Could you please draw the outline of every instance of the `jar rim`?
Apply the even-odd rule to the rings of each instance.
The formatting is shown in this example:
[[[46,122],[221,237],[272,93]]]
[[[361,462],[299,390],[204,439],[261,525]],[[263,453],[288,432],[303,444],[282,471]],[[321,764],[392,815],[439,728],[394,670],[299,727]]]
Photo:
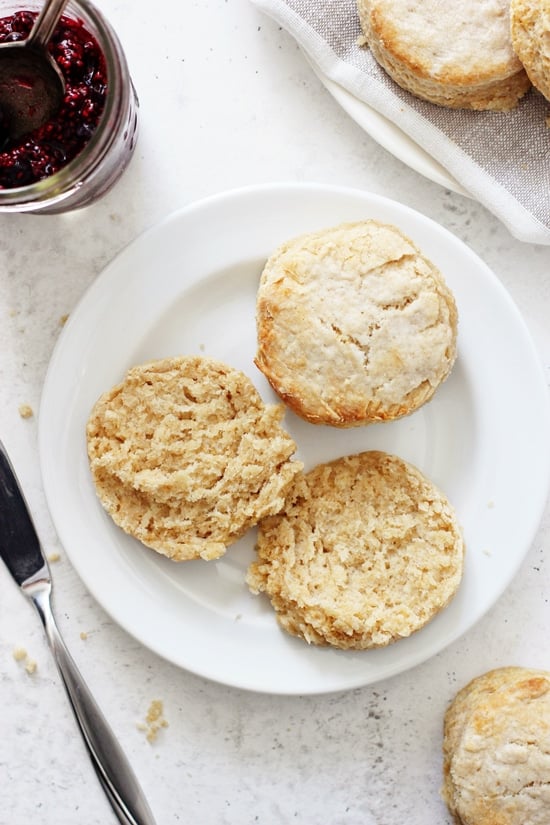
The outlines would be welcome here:
[[[35,182],[23,186],[0,189],[0,206],[12,205],[20,210],[27,206],[30,210],[46,200],[50,204],[63,201],[101,163],[116,138],[115,122],[119,111],[127,106],[130,90],[123,80],[123,76],[128,74],[126,59],[116,33],[100,11],[90,0],[69,0],[62,15],[81,22],[96,39],[104,56],[107,79],[107,90],[104,107],[98,124],[90,139],[78,154],[53,174]],[[0,16],[2,16],[2,6],[10,6],[15,10],[34,10],[34,6],[41,7],[35,0],[24,2],[0,3]]]

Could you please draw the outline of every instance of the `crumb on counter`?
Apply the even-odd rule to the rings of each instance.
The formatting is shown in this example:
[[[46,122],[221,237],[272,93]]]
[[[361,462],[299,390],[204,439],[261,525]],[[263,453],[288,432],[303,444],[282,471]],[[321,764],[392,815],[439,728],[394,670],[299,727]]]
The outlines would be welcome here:
[[[30,658],[25,648],[21,646],[16,646],[13,651],[13,658],[18,662],[25,662],[25,671],[30,675],[34,674],[37,668],[37,664],[36,661]]]
[[[81,630],[80,635],[81,640],[86,640],[88,637],[88,633],[84,631],[82,631]]]
[[[138,730],[145,732],[147,740],[151,743],[155,741],[161,729],[168,727],[168,723],[164,717],[163,712],[163,704],[161,700],[152,700],[145,718],[145,722],[141,722],[137,724]]]
[[[27,652],[24,647],[18,646],[13,650],[13,658],[17,661],[21,661],[27,658]]]
[[[32,407],[27,404],[21,404],[19,407],[19,414],[22,418],[27,419],[32,417],[34,413]]]
[[[59,324],[60,326],[64,326],[66,323],[69,317],[69,314],[68,313],[62,315],[59,320]]]
[[[57,563],[60,559],[60,555],[58,552],[54,551],[54,552],[50,553],[47,557],[48,562],[53,563]]]

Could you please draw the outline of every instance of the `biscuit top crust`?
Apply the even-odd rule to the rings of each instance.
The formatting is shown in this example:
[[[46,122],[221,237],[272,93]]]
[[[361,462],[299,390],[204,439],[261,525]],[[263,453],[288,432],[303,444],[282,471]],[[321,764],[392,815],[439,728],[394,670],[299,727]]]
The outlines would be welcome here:
[[[406,0],[359,0],[360,12],[369,18],[371,32],[380,40],[384,48],[419,77],[432,78],[444,83],[459,86],[481,85],[488,79],[492,81],[520,71],[522,66],[511,46],[509,3],[505,0],[472,0],[466,3],[448,2],[441,0],[423,0],[417,3]]]
[[[457,694],[445,717],[444,758],[445,784],[443,794],[452,812],[466,825],[547,825],[550,806],[550,672],[517,667],[508,667],[491,671],[474,680]]]
[[[282,399],[299,415],[314,423],[349,426],[396,418],[410,412],[429,399],[450,371],[456,356],[457,311],[453,297],[440,272],[397,227],[371,220],[346,224],[296,238],[281,246],[268,260],[261,277],[257,300],[258,349],[255,361]]]

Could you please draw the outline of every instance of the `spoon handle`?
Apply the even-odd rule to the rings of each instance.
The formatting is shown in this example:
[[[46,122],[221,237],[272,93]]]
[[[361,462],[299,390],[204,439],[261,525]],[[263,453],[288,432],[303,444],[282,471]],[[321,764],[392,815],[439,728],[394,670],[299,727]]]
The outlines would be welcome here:
[[[49,42],[51,38],[68,0],[46,0],[25,42],[25,45],[36,48],[45,48]]]
[[[98,778],[117,818],[121,825],[155,825],[155,821],[147,802],[127,759],[93,697],[86,685],[59,632],[51,608],[49,583],[42,587],[37,583],[29,594],[39,614],[45,629],[47,639],[76,719]]]

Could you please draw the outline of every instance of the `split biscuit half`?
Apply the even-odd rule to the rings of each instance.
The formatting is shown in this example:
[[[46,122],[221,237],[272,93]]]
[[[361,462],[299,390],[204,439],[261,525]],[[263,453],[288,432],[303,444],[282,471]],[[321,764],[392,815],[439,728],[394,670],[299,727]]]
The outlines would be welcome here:
[[[474,679],[457,694],[445,714],[443,747],[444,763],[444,784],[442,793],[450,811],[461,825],[548,825],[550,808],[550,672],[519,667],[505,667],[490,671]]]
[[[257,295],[256,316],[258,346],[255,361],[281,399],[298,415],[311,423],[347,427],[392,420],[411,413],[430,400],[440,384],[447,378],[455,361],[458,317],[455,300],[439,269],[397,227],[367,219],[303,235],[284,244],[268,259],[261,276]]]
[[[506,111],[516,106],[519,100],[530,88],[530,81],[512,47],[510,32],[510,3],[506,0],[471,0],[462,3],[433,0],[412,3],[407,0],[356,0],[361,27],[374,58],[397,84],[418,97],[443,107],[481,110]]]
[[[256,558],[247,571],[247,583],[253,593],[267,593],[283,630],[310,643],[345,649],[365,649],[382,647],[411,635],[436,616],[453,598],[461,582],[465,544],[453,509],[446,498],[416,468],[397,457],[380,451],[368,451],[320,465],[295,479],[283,512],[260,521]]]
[[[217,558],[261,518],[281,510],[287,488],[302,465],[290,459],[297,446],[280,424],[285,411],[283,405],[265,405],[248,377],[221,362],[206,357],[188,356],[153,361],[130,369],[122,382],[100,397],[90,415],[86,432],[90,466],[97,493],[103,506],[118,526],[152,549],[176,561]]]

